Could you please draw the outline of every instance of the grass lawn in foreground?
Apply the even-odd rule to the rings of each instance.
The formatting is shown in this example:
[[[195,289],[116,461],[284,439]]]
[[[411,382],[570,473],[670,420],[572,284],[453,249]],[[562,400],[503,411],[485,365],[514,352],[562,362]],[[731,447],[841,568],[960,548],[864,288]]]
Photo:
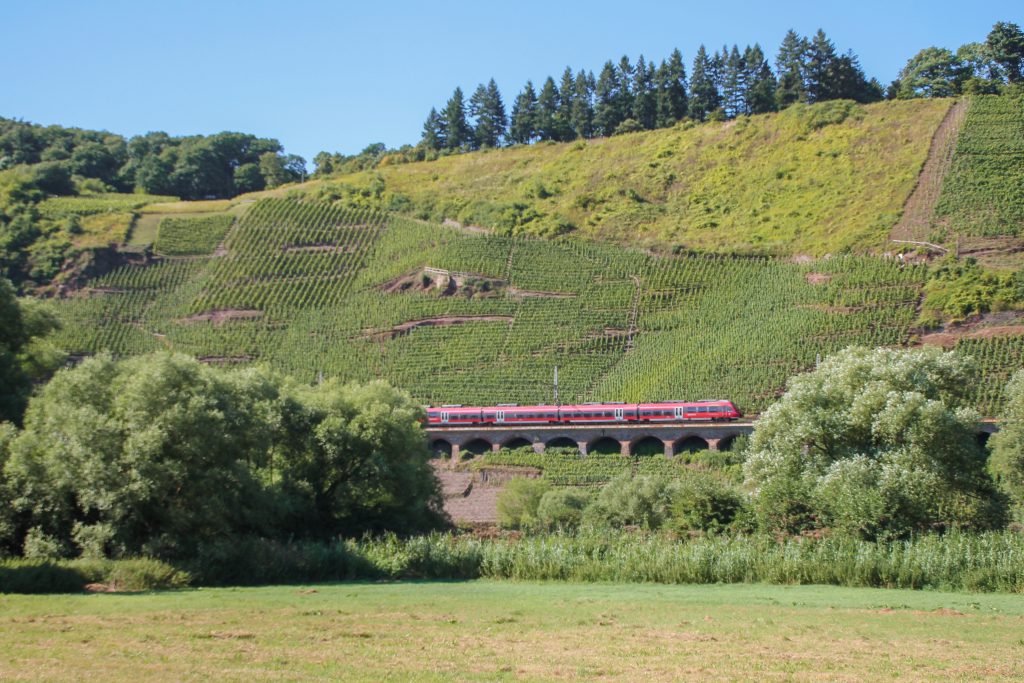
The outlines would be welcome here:
[[[999,678],[1020,679],[1024,674],[1024,595],[963,594],[807,586],[724,585],[686,586],[530,583],[478,581],[442,583],[346,584],[235,589],[208,589],[146,594],[51,596],[0,596],[0,680],[365,680],[614,680],[743,679],[914,680]]]

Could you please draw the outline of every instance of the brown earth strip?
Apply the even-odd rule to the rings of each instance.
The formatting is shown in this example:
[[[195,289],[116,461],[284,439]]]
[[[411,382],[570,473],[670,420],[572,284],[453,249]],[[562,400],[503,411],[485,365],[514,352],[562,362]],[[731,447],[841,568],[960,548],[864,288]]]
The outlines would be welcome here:
[[[891,230],[890,240],[926,240],[933,227],[935,208],[938,202],[944,177],[951,165],[959,132],[968,110],[968,98],[961,98],[953,104],[934,133],[927,158],[919,176],[917,184],[905,202],[901,218]]]
[[[920,338],[921,344],[939,346],[947,349],[953,348],[959,339],[988,339],[1002,337],[1024,335],[1024,325],[1009,325],[988,327],[972,330],[950,330],[925,335]]]
[[[260,310],[238,309],[226,309],[222,310],[214,310],[196,314],[178,320],[177,322],[187,324],[201,322],[210,322],[215,325],[220,325],[232,320],[251,320],[261,318],[265,313]]]

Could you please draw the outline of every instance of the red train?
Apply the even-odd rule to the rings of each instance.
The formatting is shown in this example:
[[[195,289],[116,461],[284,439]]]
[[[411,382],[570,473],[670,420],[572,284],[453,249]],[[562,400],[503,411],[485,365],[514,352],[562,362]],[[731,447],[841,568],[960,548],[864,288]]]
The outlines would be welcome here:
[[[427,425],[531,424],[648,423],[688,421],[719,421],[739,419],[742,415],[732,402],[727,400],[702,400],[693,402],[677,401],[632,404],[618,403],[588,403],[569,405],[544,405],[522,406],[514,404],[501,404],[490,407],[471,407],[459,405],[445,405],[427,409]]]

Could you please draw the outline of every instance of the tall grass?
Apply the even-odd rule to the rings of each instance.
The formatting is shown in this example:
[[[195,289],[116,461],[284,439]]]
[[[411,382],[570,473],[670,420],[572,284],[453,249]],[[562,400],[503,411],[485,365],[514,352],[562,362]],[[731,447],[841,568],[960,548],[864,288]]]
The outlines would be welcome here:
[[[1012,532],[930,535],[902,542],[874,543],[841,537],[821,539],[793,538],[781,541],[765,536],[715,536],[681,540],[658,534],[588,532],[579,534],[548,534],[506,539],[486,539],[446,534],[400,539],[393,536],[332,544],[276,544],[260,541],[221,550],[218,563],[202,557],[190,570],[202,583],[279,583],[355,579],[466,579],[479,578],[597,582],[822,584],[848,586],[1010,592],[1024,592],[1024,536]]]

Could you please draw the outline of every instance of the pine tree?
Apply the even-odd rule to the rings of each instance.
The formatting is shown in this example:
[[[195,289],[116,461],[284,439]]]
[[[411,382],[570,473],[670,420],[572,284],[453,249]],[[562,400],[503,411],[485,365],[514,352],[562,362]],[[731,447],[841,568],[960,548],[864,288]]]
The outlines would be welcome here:
[[[435,108],[432,108],[423,127],[423,134],[421,140],[421,144],[428,149],[435,150],[440,150],[445,148],[445,133],[442,119]]]
[[[576,74],[572,104],[571,125],[575,136],[588,139],[594,135],[594,112],[593,103],[595,87],[595,80],[592,72],[581,70]]]
[[[837,56],[834,44],[828,39],[823,30],[819,29],[811,41],[807,54],[806,71],[806,84],[808,101],[813,103],[835,98],[836,92],[835,73]]]
[[[560,105],[560,94],[552,78],[548,77],[542,87],[538,100],[536,122],[536,131],[540,141],[553,140],[559,140],[558,114]]]
[[[567,141],[575,139],[576,135],[572,125],[572,112],[574,107],[575,93],[575,82],[571,68],[567,66],[563,73],[558,90],[560,97],[560,104],[556,118],[556,125],[560,140]]]
[[[719,107],[720,97],[712,77],[713,66],[705,48],[702,44],[698,49],[694,62],[690,84],[689,111],[690,117],[699,121],[704,121],[710,113]]]
[[[807,93],[805,79],[807,54],[809,47],[806,40],[800,37],[794,30],[790,29],[783,40],[776,58],[777,87],[776,94],[777,106],[782,110],[795,102],[807,102]]]
[[[532,82],[528,81],[522,92],[518,95],[513,104],[509,136],[513,143],[522,144],[529,144],[536,137],[536,119],[537,97]]]
[[[729,53],[723,69],[722,84],[722,96],[723,104],[727,117],[734,118],[746,113],[746,65],[735,44]]]
[[[470,146],[473,140],[471,130],[467,122],[463,93],[460,87],[457,87],[446,104],[442,117],[445,134],[445,149],[455,150]]]
[[[620,60],[618,67],[619,87],[615,97],[617,111],[621,121],[632,116],[634,96],[635,96],[635,83],[636,73],[628,57],[624,55]]]
[[[686,72],[681,52],[677,49],[674,49],[668,61],[666,66],[669,107],[674,121],[678,121],[688,114],[688,106]]]
[[[653,65],[648,66],[642,54],[638,59],[635,71],[632,116],[643,128],[649,130],[656,126],[657,112],[656,94],[654,89],[655,73]]]
[[[748,47],[745,53],[744,58],[747,73],[746,108],[749,114],[758,114],[776,111],[776,94],[777,83],[760,45],[755,43],[753,47]]]
[[[620,86],[618,70],[612,62],[608,61],[604,66],[597,80],[595,90],[594,123],[595,134],[602,136],[611,136],[624,117],[618,107]]]

